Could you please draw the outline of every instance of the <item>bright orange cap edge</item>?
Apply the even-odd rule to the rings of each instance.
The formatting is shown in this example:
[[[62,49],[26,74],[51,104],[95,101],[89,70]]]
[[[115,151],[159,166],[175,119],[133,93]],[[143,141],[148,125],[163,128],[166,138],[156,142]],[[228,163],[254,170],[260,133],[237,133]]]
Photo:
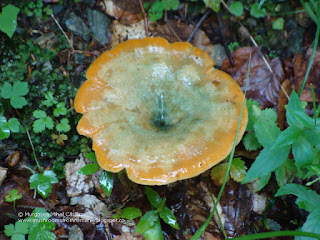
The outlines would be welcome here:
[[[213,82],[218,79],[220,81],[228,81],[230,97],[237,107],[237,114],[234,118],[239,119],[244,95],[240,88],[228,74],[222,71],[213,68],[214,63],[210,56],[205,52],[185,42],[179,42],[171,44],[164,39],[158,37],[152,38],[137,39],[129,40],[118,45],[114,49],[105,52],[92,63],[86,74],[87,80],[80,88],[75,99],[75,110],[80,113],[84,114],[78,124],[77,129],[80,134],[91,137],[101,129],[93,129],[85,117],[85,113],[91,110],[87,108],[89,102],[94,98],[98,101],[99,95],[94,93],[108,87],[107,83],[97,76],[100,69],[115,57],[124,52],[131,52],[136,48],[150,46],[156,46],[165,48],[170,51],[183,52],[191,49],[192,54],[203,59],[205,63],[204,66]],[[143,172],[135,170],[133,166],[112,165],[100,148],[93,143],[93,148],[96,152],[97,160],[100,166],[107,171],[112,172],[118,172],[125,168],[130,179],[136,183],[148,185],[162,185],[189,178],[196,176],[207,170],[227,157],[232,150],[233,142],[235,138],[238,122],[238,120],[229,136],[221,136],[220,144],[212,143],[209,150],[203,154],[187,161],[181,161],[174,165],[174,169],[168,173],[164,172],[162,168],[155,165],[149,172]],[[239,143],[245,131],[248,120],[248,113],[245,103],[244,107],[237,141]]]

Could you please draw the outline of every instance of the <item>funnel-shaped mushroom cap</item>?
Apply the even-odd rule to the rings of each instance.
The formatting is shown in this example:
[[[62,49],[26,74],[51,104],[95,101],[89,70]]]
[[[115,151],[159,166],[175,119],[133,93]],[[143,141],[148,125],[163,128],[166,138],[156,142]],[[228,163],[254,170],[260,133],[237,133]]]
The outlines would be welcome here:
[[[93,145],[99,165],[107,171],[116,172],[126,168],[128,176],[134,182],[151,185],[161,185],[198,175],[223,160],[231,151],[236,132],[244,96],[239,87],[228,74],[213,68],[213,62],[207,53],[189,44],[180,42],[171,44],[161,38],[147,38],[140,40],[130,40],[120,44],[112,50],[103,53],[90,67],[87,73],[87,80],[78,91],[75,101],[75,110],[83,115],[77,127],[78,133],[93,138]],[[243,135],[247,124],[247,109],[244,108],[237,144]]]

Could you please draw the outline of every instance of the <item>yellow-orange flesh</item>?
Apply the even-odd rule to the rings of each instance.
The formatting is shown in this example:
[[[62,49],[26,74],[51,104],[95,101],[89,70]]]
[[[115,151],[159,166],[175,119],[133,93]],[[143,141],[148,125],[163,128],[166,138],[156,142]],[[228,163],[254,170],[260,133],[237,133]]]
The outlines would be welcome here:
[[[83,115],[77,127],[78,133],[93,138],[93,145],[99,165],[107,171],[116,172],[126,168],[128,176],[132,181],[142,184],[155,185],[165,184],[198,175],[221,161],[230,153],[234,141],[244,95],[238,86],[228,74],[213,68],[213,62],[207,53],[187,43],[177,43],[169,44],[166,40],[159,38],[147,38],[140,40],[130,40],[120,44],[115,48],[102,54],[90,67],[87,73],[87,80],[78,91],[75,101],[75,110]],[[244,108],[237,144],[245,131],[247,121],[247,109]]]

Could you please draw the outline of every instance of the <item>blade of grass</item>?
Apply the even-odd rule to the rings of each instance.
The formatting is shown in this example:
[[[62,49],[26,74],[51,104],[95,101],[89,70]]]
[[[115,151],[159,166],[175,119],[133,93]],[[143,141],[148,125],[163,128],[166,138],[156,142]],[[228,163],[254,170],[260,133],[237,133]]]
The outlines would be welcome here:
[[[308,232],[292,231],[277,231],[275,232],[271,232],[261,233],[251,234],[249,235],[232,238],[229,239],[232,240],[249,240],[264,239],[268,239],[273,237],[290,236],[301,236],[310,237],[316,239],[320,239],[320,234],[312,233]]]
[[[313,116],[315,124],[315,128],[317,124],[317,113],[316,115],[317,111],[316,106],[315,96],[314,89],[312,83],[310,84],[312,96],[313,102],[313,114],[314,112]]]
[[[305,3],[305,1],[304,0],[300,0],[300,1],[302,5],[313,20],[317,25],[317,27],[314,41],[313,46],[312,54],[311,54],[304,79],[299,91],[298,95],[300,98],[303,88],[304,90],[305,85],[309,75],[312,65],[316,49],[317,48],[320,34],[320,15],[317,8],[311,0],[311,2],[315,7],[315,12],[312,10],[309,3]],[[318,8],[320,8],[320,4],[319,3]]]
[[[222,232],[224,236],[224,238],[228,238],[227,237],[225,230],[225,229],[221,220],[221,218],[219,214],[218,209],[216,209],[216,211],[219,223],[221,227]],[[213,203],[215,204],[216,200],[215,202],[212,192],[209,190],[211,198]]]
[[[221,187],[217,198],[214,204],[213,210],[211,212],[209,216],[205,222],[196,232],[190,240],[197,240],[205,230],[209,224],[216,210],[217,205],[219,202],[226,184],[227,180],[230,170],[235,150],[236,144],[238,138],[240,127],[243,112],[246,102],[246,98],[245,100],[246,95],[249,76],[251,64],[251,54],[250,54],[248,66],[246,81],[244,96],[244,98],[242,104],[240,115],[239,117],[237,129],[234,142],[233,145],[232,150],[229,156],[229,161],[227,169],[222,186]]]

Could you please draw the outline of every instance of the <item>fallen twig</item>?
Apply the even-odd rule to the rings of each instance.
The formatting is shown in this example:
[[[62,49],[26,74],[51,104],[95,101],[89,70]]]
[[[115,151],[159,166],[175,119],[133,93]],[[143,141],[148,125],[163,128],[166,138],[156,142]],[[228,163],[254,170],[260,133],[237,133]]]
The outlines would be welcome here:
[[[187,42],[190,42],[196,32],[201,25],[208,16],[211,11],[212,10],[208,8],[205,13],[201,18],[198,23],[197,23],[195,27],[189,36],[187,40]]]
[[[145,28],[145,32],[147,38],[149,35],[148,29],[148,25],[147,16],[143,6],[142,0],[139,0],[141,11],[142,9],[143,18],[144,16]]]
[[[221,21],[220,15],[221,14],[217,13],[217,17],[219,26],[220,33],[224,47],[229,60],[232,66],[234,66],[234,61],[231,55],[229,48],[228,48],[225,36],[223,29],[223,27]],[[212,27],[211,23],[210,26]]]
[[[72,43],[61,26],[57,20],[52,13],[51,16],[59,28],[62,32],[69,43],[72,50],[74,53],[75,49],[73,47]]]

